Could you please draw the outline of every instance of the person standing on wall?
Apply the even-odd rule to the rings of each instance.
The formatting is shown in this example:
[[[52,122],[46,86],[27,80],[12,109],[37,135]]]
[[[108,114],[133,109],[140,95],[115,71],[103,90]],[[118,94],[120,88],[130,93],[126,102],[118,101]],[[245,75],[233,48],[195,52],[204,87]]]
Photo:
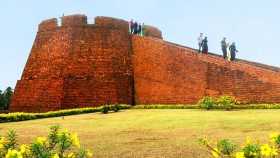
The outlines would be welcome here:
[[[226,38],[222,38],[224,39],[221,41],[221,46],[223,53],[223,59],[226,59],[227,57],[227,48],[228,44],[226,42]]]
[[[142,36],[145,36],[145,24],[143,22],[142,27]]]
[[[235,45],[235,42],[233,42],[232,45],[231,44],[229,48],[231,57],[230,61],[235,61],[236,59],[235,58],[235,54],[236,56],[235,52],[238,52]]]
[[[204,33],[200,33],[200,36],[198,38],[198,43],[199,47],[198,52],[199,54],[202,48],[202,46],[203,36],[202,38],[203,34]]]
[[[133,34],[137,34],[138,32],[138,24],[136,20],[133,26]]]
[[[207,37],[205,37],[204,40],[203,39],[201,46],[202,44],[202,53],[207,55],[208,53],[208,46],[207,41],[208,43]]]
[[[138,26],[138,31],[137,31],[139,36],[141,36],[142,28],[140,22]]]
[[[129,21],[130,29],[130,33],[133,33],[133,25],[134,27],[133,19],[131,19],[130,23]]]

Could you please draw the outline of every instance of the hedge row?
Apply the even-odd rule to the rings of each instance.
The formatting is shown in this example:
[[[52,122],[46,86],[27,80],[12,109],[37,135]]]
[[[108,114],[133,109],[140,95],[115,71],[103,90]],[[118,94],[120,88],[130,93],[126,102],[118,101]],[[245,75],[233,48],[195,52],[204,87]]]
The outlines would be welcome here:
[[[133,106],[133,109],[203,109],[197,105],[185,105],[181,104],[175,105],[165,105],[159,104],[157,105],[139,105]],[[280,109],[280,104],[250,104],[246,105],[234,105],[233,104],[232,109]],[[219,106],[214,106],[214,109],[224,109],[223,107]]]
[[[46,118],[57,117],[64,116],[81,114],[90,113],[101,112],[103,106],[99,107],[91,108],[84,108],[70,109],[66,110],[52,111],[44,113],[23,113],[15,112],[17,113],[0,114],[0,123],[11,122],[21,121],[37,119]],[[129,105],[119,105],[120,109],[129,109],[132,107]]]

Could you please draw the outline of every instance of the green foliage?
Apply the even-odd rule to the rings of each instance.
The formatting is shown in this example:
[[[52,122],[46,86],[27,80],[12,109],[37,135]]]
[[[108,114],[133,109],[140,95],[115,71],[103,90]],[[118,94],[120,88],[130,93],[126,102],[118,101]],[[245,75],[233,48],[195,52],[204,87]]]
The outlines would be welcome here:
[[[101,113],[106,114],[110,111],[110,107],[108,105],[104,105],[101,109]]]
[[[216,103],[219,107],[220,106],[224,109],[229,110],[233,108],[233,106],[237,104],[237,103],[236,99],[232,96],[225,94],[227,95],[220,96],[219,98],[215,99],[216,101]]]
[[[11,122],[21,121],[37,119],[45,118],[56,117],[81,114],[88,113],[102,112],[103,107],[97,107],[95,108],[88,108],[70,109],[66,110],[52,111],[44,113],[14,113],[4,114],[0,114],[0,123]],[[129,105],[119,105],[117,106],[119,110],[122,109],[128,109],[132,107]],[[109,111],[111,108],[111,106],[105,106],[110,109],[107,110]],[[112,106],[113,107],[115,108],[115,106]]]
[[[5,156],[8,152],[9,149],[16,149],[17,145],[18,147],[17,140],[17,135],[15,131],[11,130],[6,134],[8,135],[6,139],[8,140],[6,141],[5,142],[5,138],[1,136],[0,137],[0,157],[5,157]]]
[[[236,107],[234,106],[239,104],[234,97],[226,94],[226,95],[221,96],[218,98],[216,98],[208,96],[205,97],[198,102],[199,107],[203,108],[204,109],[210,110],[211,109],[224,109],[229,110],[234,108]]]
[[[160,104],[156,105],[138,105],[131,107],[134,109],[201,109],[203,108],[198,105],[184,105],[180,104],[176,105],[167,105]],[[280,104],[251,104],[247,105],[233,105],[232,104],[231,109],[280,109]],[[213,104],[213,109],[224,109],[224,106],[214,105]]]
[[[131,107],[134,109],[200,109],[200,107],[196,105],[184,105],[180,104],[176,105],[167,105],[159,104],[157,105],[138,105]]]
[[[4,137],[0,137],[0,157],[13,158],[65,158],[67,157],[72,158],[77,157],[81,158],[92,157],[93,154],[88,150],[83,148],[81,150],[77,133],[73,135],[70,134],[67,129],[60,133],[60,128],[57,124],[56,126],[51,126],[50,131],[51,129],[48,139],[45,137],[38,137],[38,139],[34,141],[29,146],[24,144],[21,145],[20,149],[17,149],[18,144],[17,143],[16,136],[17,136],[15,131],[10,131],[7,136],[8,140],[6,142]]]
[[[1,90],[0,91],[0,110],[7,109],[9,108],[10,102],[12,98],[13,94],[13,89],[11,87],[7,87],[5,91],[4,92],[3,94]]]
[[[117,112],[122,108],[118,105],[115,105],[111,107],[111,110],[115,112]]]
[[[239,147],[239,151],[235,153],[236,148],[237,150],[237,145],[235,144],[230,143],[228,139],[224,139],[218,142],[216,146],[217,147],[212,147],[212,143],[207,140],[203,138],[198,138],[198,141],[209,150],[213,152],[212,153],[213,157],[217,157],[238,158],[260,158],[269,157],[274,158],[279,155],[280,151],[280,142],[277,140],[280,140],[280,135],[276,132],[269,134],[270,140],[270,141],[265,143],[262,145],[260,145],[259,141],[253,142],[252,141],[249,136],[246,139],[246,145]]]
[[[232,144],[228,139],[224,139],[222,140],[217,143],[217,147],[220,152],[225,155],[231,155],[237,147],[237,146],[236,144]]]
[[[215,98],[207,96],[206,97],[202,97],[204,98],[202,99],[198,102],[198,106],[201,108],[209,110],[214,108],[215,100]]]

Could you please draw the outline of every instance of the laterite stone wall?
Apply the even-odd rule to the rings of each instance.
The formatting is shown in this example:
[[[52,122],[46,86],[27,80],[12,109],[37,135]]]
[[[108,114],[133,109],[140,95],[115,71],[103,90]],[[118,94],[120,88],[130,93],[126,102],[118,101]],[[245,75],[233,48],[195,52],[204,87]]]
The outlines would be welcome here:
[[[62,16],[62,25],[57,27],[57,19],[44,20],[39,26],[39,30],[21,78],[17,83],[11,105],[11,111],[17,111],[40,112],[58,109],[65,109],[81,107],[88,107],[101,106],[105,104],[132,104],[132,66],[131,59],[132,49],[131,36],[128,30],[128,22],[118,19],[103,17],[97,17],[94,24],[87,24],[87,17],[83,15]]]
[[[133,48],[134,52],[133,62],[133,66],[135,82],[135,94],[136,104],[194,104],[204,96],[208,95],[213,96],[217,96],[227,94],[234,95],[236,98],[244,103],[280,103],[280,73],[277,71],[272,71],[270,68],[266,69],[239,62],[230,62],[219,57],[210,55],[198,54],[196,50],[189,48],[173,44],[157,39],[134,36],[133,39]]]
[[[38,32],[21,78],[17,83],[10,107],[10,111],[41,112],[64,109],[101,106],[107,104],[194,104],[205,95],[216,96],[227,94],[232,95],[244,103],[280,103],[280,68],[242,60],[235,62],[229,62],[214,54],[204,55],[191,48],[182,46],[162,40],[162,34],[160,30],[151,26],[146,26],[146,37],[129,34],[128,22],[120,19],[99,16],[95,18],[94,24],[88,24],[86,15],[81,14],[64,16],[60,27],[56,18],[42,21],[38,28]]]

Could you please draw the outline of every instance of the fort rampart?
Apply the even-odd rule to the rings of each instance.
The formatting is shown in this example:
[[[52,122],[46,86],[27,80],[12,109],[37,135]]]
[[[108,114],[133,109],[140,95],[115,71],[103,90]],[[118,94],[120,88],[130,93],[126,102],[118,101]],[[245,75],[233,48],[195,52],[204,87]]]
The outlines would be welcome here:
[[[243,60],[239,62],[230,62],[213,55],[206,55],[198,54],[196,50],[167,42],[162,40],[162,34],[160,30],[151,26],[146,26],[146,37],[131,35],[129,31],[128,22],[119,19],[97,16],[92,24],[88,24],[86,15],[81,14],[62,17],[60,27],[56,18],[42,21],[38,28],[38,32],[21,78],[17,83],[11,105],[11,111],[43,112],[53,110],[83,107],[91,107],[100,106],[107,104],[193,104],[206,95],[214,95],[231,94],[245,103],[280,103],[280,77],[279,68],[265,65],[261,67],[258,63],[247,62]]]

